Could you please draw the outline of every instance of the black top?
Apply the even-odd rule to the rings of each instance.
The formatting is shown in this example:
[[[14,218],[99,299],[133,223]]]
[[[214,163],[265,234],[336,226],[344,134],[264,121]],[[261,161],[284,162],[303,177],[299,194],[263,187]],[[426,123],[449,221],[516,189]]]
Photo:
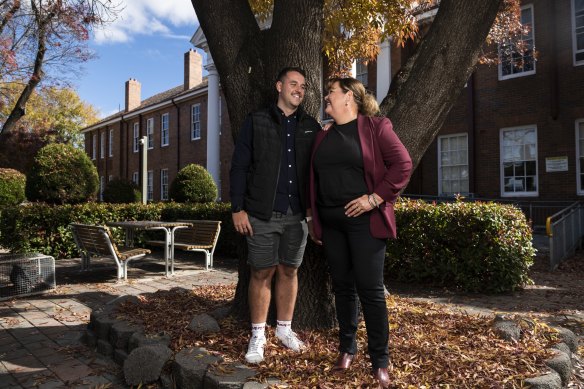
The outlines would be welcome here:
[[[317,204],[324,206],[341,206],[356,198],[368,193],[368,189],[364,177],[363,159],[357,127],[357,119],[342,125],[335,124],[319,146],[314,157],[314,164],[317,192]]]

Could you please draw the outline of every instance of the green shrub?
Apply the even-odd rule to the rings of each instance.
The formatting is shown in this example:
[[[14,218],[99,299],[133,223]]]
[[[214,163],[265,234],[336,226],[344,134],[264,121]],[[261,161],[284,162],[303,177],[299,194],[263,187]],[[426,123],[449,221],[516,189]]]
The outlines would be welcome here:
[[[218,193],[216,185],[212,177],[206,169],[200,165],[194,164],[189,164],[179,171],[176,178],[172,183],[170,190],[170,195],[173,200],[179,202],[206,203],[215,201],[217,197]]]
[[[62,144],[50,144],[40,149],[36,156],[27,179],[26,190],[26,196],[31,201],[42,201],[55,204],[72,204],[79,203],[93,199],[98,191],[98,174],[95,167],[85,152],[70,145]]]
[[[396,220],[398,228],[398,238],[388,243],[388,260],[386,264],[386,275],[408,281],[430,283],[434,285],[455,287],[465,291],[478,292],[497,292],[510,291],[530,283],[527,272],[533,261],[535,250],[532,245],[532,234],[531,229],[523,213],[517,207],[495,203],[468,202],[458,201],[453,203],[429,204],[422,201],[404,201],[396,203]]]
[[[134,182],[126,180],[120,179],[113,179],[107,183],[104,189],[103,194],[103,201],[110,203],[132,203],[141,201],[141,193],[138,187]]]
[[[231,220],[230,204],[221,203],[199,204],[154,203],[145,205],[140,203],[124,204],[115,204],[91,202],[82,204],[70,205],[52,205],[44,203],[31,203],[26,206],[9,208],[3,211],[3,223],[0,223],[0,246],[14,252],[40,252],[58,258],[78,258],[79,254],[73,239],[69,225],[73,222],[103,225],[110,221],[133,220],[158,220],[195,219],[220,220],[224,222],[216,251],[218,255],[235,256],[233,237],[235,233]],[[118,229],[114,231],[117,242],[123,242],[123,232]]]
[[[398,238],[387,243],[386,277],[458,288],[464,291],[492,293],[513,290],[530,283],[527,272],[533,262],[534,250],[531,242],[532,232],[522,212],[515,207],[493,203],[466,203],[462,202],[434,205],[419,201],[399,201],[395,208],[398,227]],[[182,219],[219,220],[223,222],[216,254],[236,258],[242,238],[234,231],[229,203],[183,204],[169,202],[144,205],[140,203],[124,204],[90,203],[74,205],[53,205],[38,203],[4,209],[0,226],[0,246],[16,252],[41,252],[59,258],[79,257],[68,225],[72,222],[99,224],[121,220],[164,220],[171,221]],[[305,256],[322,256],[322,249],[309,241]],[[116,239],[122,239],[121,231],[117,231]]]
[[[6,168],[0,168],[0,207],[11,206],[17,205],[21,203],[26,199],[25,194],[25,189],[26,179],[25,175],[18,171],[18,170]]]

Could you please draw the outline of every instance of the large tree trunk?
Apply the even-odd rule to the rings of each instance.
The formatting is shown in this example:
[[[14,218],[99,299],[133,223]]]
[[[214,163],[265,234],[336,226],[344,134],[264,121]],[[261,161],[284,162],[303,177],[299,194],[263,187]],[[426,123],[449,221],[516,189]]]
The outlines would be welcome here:
[[[275,99],[275,78],[279,69],[285,66],[302,66],[308,73],[308,88],[305,104],[307,111],[317,117],[322,98],[321,89],[323,13],[323,0],[275,0],[272,28],[260,31],[246,0],[192,0],[220,76],[223,93],[226,97],[234,138],[247,113]],[[472,70],[502,0],[442,0],[439,10],[428,33],[392,84],[391,93],[382,103],[382,112],[392,119],[397,132],[417,164],[443,124]],[[334,325],[334,311],[329,279],[321,249],[309,242],[299,276],[299,291],[294,321],[296,326],[304,328],[324,328]],[[247,290],[249,279],[249,270],[245,263],[246,251],[242,238],[239,253],[239,279],[233,310],[248,319]]]

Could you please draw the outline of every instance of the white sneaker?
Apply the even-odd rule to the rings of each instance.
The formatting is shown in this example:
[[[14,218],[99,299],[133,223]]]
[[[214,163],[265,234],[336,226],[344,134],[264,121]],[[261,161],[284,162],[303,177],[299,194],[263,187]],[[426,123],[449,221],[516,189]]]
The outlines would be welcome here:
[[[260,363],[264,358],[264,349],[266,342],[265,336],[252,336],[249,343],[247,352],[245,356],[245,360],[249,363],[254,364]]]
[[[296,352],[300,352],[305,346],[304,342],[299,339],[296,333],[290,330],[289,332],[283,335],[279,334],[276,330],[276,335],[278,339],[282,342],[284,346]]]

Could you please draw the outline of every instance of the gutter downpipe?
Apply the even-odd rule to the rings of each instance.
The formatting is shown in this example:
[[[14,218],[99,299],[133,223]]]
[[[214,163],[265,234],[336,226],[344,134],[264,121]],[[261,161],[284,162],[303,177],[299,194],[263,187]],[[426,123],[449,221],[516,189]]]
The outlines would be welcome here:
[[[177,161],[177,174],[180,169],[181,165],[181,144],[180,139],[181,141],[180,112],[180,108],[176,102],[175,103],[175,98],[171,98],[171,103],[176,107],[177,117],[177,151],[176,155]]]

